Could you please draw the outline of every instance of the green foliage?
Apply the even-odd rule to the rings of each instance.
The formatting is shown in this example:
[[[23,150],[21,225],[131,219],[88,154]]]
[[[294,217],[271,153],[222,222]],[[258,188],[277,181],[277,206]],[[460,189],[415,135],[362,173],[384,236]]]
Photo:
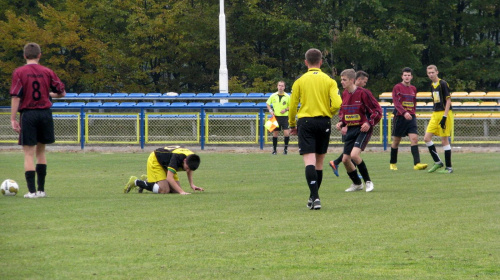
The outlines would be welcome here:
[[[339,1],[292,1],[288,0],[266,1],[261,0],[243,1],[227,0],[225,6],[227,33],[227,60],[231,92],[267,91],[279,78],[290,84],[306,70],[303,63],[305,51],[313,46],[324,52],[323,70],[330,74],[334,68],[339,72],[346,68],[363,69],[371,75],[369,87],[376,94],[390,90],[400,79],[400,68],[408,66],[415,70],[415,84],[419,90],[427,90],[428,84],[424,68],[429,64],[437,64],[442,77],[458,89],[471,90],[495,90],[498,83],[497,71],[500,67],[500,4],[494,0],[457,0],[412,2],[387,0]],[[29,41],[40,42],[43,52],[41,63],[55,70],[67,86],[67,91],[148,92],[199,92],[217,89],[219,65],[219,1],[184,0],[178,1],[131,0],[117,1],[108,0],[18,1],[0,0],[0,98],[7,97],[12,71],[23,63],[22,48]]]
[[[494,279],[500,278],[498,228],[499,195],[497,174],[500,170],[498,153],[453,153],[454,174],[445,175],[413,170],[411,153],[400,152],[397,172],[388,169],[389,152],[362,153],[375,185],[374,192],[344,193],[350,182],[342,166],[339,179],[325,169],[320,193],[323,208],[319,211],[311,211],[305,208],[309,190],[304,179],[303,159],[296,153],[272,157],[268,152],[230,153],[199,151],[202,162],[193,179],[196,185],[205,188],[206,192],[187,195],[155,195],[147,192],[123,194],[123,187],[130,175],[143,175],[150,148],[143,152],[127,153],[69,152],[48,153],[47,198],[33,200],[21,198],[26,191],[22,152],[1,152],[0,171],[20,184],[20,193],[14,197],[0,197],[0,244],[1,279],[297,279]],[[427,152],[421,154],[423,162],[430,163],[431,157]],[[180,180],[187,190],[187,178],[181,171]],[[341,152],[339,147],[327,157],[336,156]]]

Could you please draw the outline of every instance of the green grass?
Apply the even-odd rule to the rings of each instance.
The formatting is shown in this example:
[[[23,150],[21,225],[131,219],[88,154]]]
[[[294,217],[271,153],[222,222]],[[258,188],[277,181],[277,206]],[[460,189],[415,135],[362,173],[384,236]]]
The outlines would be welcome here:
[[[326,167],[320,192],[323,208],[319,211],[310,211],[305,206],[308,195],[301,156],[295,154],[272,156],[268,153],[242,154],[201,152],[202,166],[194,175],[194,182],[207,191],[186,196],[121,193],[129,176],[143,174],[148,153],[105,154],[97,153],[48,153],[47,199],[29,200],[21,197],[26,191],[21,153],[0,153],[0,179],[12,178],[21,185],[21,193],[15,197],[0,197],[0,279],[361,279],[500,279],[500,176],[500,155],[496,153],[453,153],[455,174],[447,175],[412,170],[412,162],[410,153],[400,153],[399,171],[390,172],[389,167],[389,152],[363,154],[375,186],[375,192],[344,193],[350,182],[342,166],[339,179]],[[423,162],[431,163],[429,153],[422,153]],[[187,190],[186,175],[180,174],[181,181]],[[329,154],[328,159],[338,154]]]

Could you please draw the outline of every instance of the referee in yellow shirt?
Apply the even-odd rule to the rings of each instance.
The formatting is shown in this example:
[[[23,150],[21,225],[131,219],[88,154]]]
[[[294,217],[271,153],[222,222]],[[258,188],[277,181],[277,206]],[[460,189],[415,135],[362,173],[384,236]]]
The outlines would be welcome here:
[[[284,149],[283,153],[285,156],[288,152],[289,136],[288,113],[289,109],[289,103],[290,97],[285,91],[285,81],[279,81],[277,85],[278,91],[272,94],[268,99],[266,103],[269,111],[272,116],[275,116],[279,126],[273,131],[273,150],[272,154],[275,155],[277,154],[277,149],[278,135],[279,131],[283,131],[284,137]]]
[[[312,48],[307,51],[305,55],[305,64],[308,68],[308,72],[295,81],[292,87],[291,97],[289,111],[289,118],[290,134],[294,135],[298,135],[299,151],[303,158],[305,166],[305,174],[310,192],[307,207],[312,210],[317,210],[321,209],[321,205],[318,192],[322,181],[323,173],[323,162],[328,148],[331,132],[331,117],[338,112],[342,102],[338,92],[338,87],[336,81],[320,70],[322,63],[322,54],[320,50]],[[301,109],[297,112],[299,101],[301,105]]]

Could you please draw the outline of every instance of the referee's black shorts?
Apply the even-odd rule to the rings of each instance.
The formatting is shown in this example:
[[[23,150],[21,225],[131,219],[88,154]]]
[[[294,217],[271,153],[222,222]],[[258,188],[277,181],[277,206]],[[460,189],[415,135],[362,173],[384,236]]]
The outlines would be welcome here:
[[[394,116],[393,120],[392,135],[392,136],[397,137],[404,137],[409,135],[407,134],[418,134],[418,130],[416,116],[412,114],[412,119],[410,120],[405,119],[404,116]]]
[[[288,116],[276,116],[276,120],[277,120],[279,126],[273,131],[278,131],[287,130],[289,129]]]
[[[21,131],[18,143],[19,145],[34,146],[38,143],[45,144],[50,144],[55,142],[54,123],[51,109],[35,109],[31,110],[23,110],[20,115],[20,121]]]
[[[345,154],[350,155],[354,147],[360,148],[363,152],[364,151],[373,133],[373,127],[369,127],[371,128],[366,132],[360,132],[361,126],[349,126],[344,140],[344,149],[343,154]]]
[[[304,117],[297,120],[299,153],[302,155],[310,153],[323,154],[327,153],[331,132],[331,118],[327,117]]]

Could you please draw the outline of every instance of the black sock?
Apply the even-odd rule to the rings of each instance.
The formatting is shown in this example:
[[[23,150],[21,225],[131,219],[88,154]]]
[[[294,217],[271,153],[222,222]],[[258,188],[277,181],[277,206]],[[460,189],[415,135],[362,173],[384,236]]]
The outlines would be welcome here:
[[[357,168],[357,164],[354,162],[355,161],[351,159],[351,161],[355,168]]]
[[[152,183],[140,180],[136,180],[135,184],[139,187],[150,191],[153,191],[153,186],[154,188],[155,183],[151,182]]]
[[[358,166],[358,169],[363,178],[365,182],[370,181],[371,181],[367,168],[363,160]]]
[[[285,150],[287,150],[289,143],[289,141],[290,137],[288,136],[286,137],[284,137]]]
[[[319,192],[319,190],[322,182],[323,174],[323,170],[316,170],[317,178],[317,186]]]
[[[418,145],[415,145],[411,146],[411,152],[413,156],[414,161],[414,165],[418,164],[419,162],[420,164],[420,158],[419,149]]]
[[[341,161],[342,163],[343,154],[343,152],[338,158],[334,160],[334,164],[338,166],[340,163]]]
[[[276,151],[277,147],[278,138],[277,137],[273,137],[273,151]]]
[[[390,162],[390,164],[396,164],[397,162],[398,152],[398,148],[392,148],[391,146]]]
[[[319,198],[318,192],[317,181],[317,173],[314,165],[307,165],[305,168],[306,181],[310,190],[310,198],[314,199]]]
[[[28,189],[30,193],[36,193],[35,178],[36,171],[26,171],[25,173],[25,177],[27,184]]]
[[[360,178],[358,176],[356,168],[354,171],[350,172],[347,173],[354,184],[359,185],[363,184],[362,183]]]
[[[47,165],[45,164],[38,164],[36,165],[37,183],[38,187],[38,191],[44,192],[45,179],[46,175]]]
[[[441,162],[441,160],[438,154],[437,153],[435,145],[434,144],[430,146],[428,146],[428,149],[435,163]]]
[[[452,167],[451,160],[451,150],[445,150],[444,152],[445,156],[445,160],[446,166],[447,167],[451,168]]]

